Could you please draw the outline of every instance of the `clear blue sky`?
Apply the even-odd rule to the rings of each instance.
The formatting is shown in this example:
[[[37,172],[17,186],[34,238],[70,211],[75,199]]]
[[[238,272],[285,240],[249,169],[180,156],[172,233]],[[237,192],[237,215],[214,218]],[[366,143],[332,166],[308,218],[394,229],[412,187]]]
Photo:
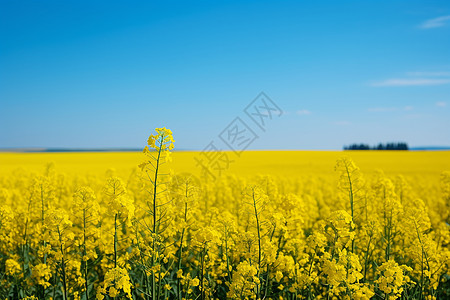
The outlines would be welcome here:
[[[250,147],[256,149],[341,149],[344,144],[355,142],[376,143],[402,140],[413,146],[426,145],[450,145],[450,3],[446,1],[155,1],[11,1],[1,0],[0,5],[0,147],[143,147],[154,128],[164,126],[173,130],[177,149],[201,149],[213,139],[237,116],[243,116],[242,109],[263,90],[284,110],[285,114],[269,123],[266,133],[258,132],[259,138]]]

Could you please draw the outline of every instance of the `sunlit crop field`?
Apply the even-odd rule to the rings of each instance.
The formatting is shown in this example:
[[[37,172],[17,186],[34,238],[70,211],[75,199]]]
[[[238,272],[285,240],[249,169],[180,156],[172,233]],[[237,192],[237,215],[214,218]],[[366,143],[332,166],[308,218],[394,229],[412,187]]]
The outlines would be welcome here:
[[[195,164],[198,152],[173,152],[170,131],[161,129],[151,138],[143,153],[1,153],[0,161],[0,298],[5,299],[305,299],[449,299],[450,238],[449,221],[450,187],[450,152],[356,151],[245,151],[215,180]]]
[[[225,174],[238,174],[245,177],[250,177],[260,174],[295,177],[306,175],[329,175],[334,176],[334,166],[337,159],[345,156],[351,157],[361,170],[367,174],[372,174],[378,170],[382,170],[389,175],[421,176],[425,175],[438,178],[443,170],[450,170],[450,151],[412,151],[408,152],[402,151],[352,151],[348,152],[338,151],[244,151],[240,157],[232,156],[234,161]],[[135,169],[142,159],[142,152],[99,152],[83,153],[75,152],[53,153],[0,153],[0,175],[7,176],[16,170],[22,168],[32,172],[41,172],[47,164],[54,163],[58,172],[73,176],[80,176],[91,175],[100,176],[105,175],[106,171],[113,169],[121,176],[126,177]],[[201,171],[194,158],[198,156],[200,152],[188,151],[173,151],[170,167],[175,173],[187,172],[196,176],[200,175]]]

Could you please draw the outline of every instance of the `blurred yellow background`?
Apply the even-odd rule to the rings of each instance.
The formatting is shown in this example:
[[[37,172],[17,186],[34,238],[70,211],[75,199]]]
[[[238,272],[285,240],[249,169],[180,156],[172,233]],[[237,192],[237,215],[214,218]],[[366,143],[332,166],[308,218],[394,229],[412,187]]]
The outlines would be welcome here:
[[[231,152],[227,152],[232,162],[225,174],[237,174],[241,176],[250,176],[260,174],[268,174],[277,176],[316,175],[324,175],[333,173],[336,159],[345,156],[352,158],[363,173],[370,174],[377,170],[382,170],[388,175],[410,175],[419,174],[423,176],[431,176],[437,179],[442,171],[450,170],[450,151],[351,151],[347,152],[339,151],[244,151],[240,157]],[[55,163],[58,171],[73,175],[84,175],[89,174],[96,175],[103,174],[112,168],[121,176],[127,176],[143,159],[143,154],[139,152],[103,152],[87,153],[68,152],[64,153],[0,153],[0,175],[9,175],[14,169],[25,168],[29,171],[42,172],[48,163]],[[174,152],[170,168],[176,173],[187,172],[200,175],[200,168],[196,166],[195,157],[201,157],[198,152]]]

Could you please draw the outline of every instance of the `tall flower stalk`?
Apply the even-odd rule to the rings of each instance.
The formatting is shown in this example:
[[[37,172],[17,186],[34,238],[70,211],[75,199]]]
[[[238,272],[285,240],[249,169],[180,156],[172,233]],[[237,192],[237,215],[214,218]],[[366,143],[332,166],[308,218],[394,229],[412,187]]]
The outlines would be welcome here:
[[[171,160],[170,152],[174,147],[173,145],[174,141],[171,130],[165,128],[156,128],[156,134],[152,134],[148,139],[148,145],[144,148],[143,152],[145,156],[145,161],[139,166],[146,176],[146,178],[150,183],[150,201],[147,202],[148,212],[152,218],[152,222],[151,227],[145,226],[150,229],[152,240],[151,251],[151,278],[152,292],[151,294],[153,299],[159,299],[161,292],[161,280],[157,277],[156,270],[160,263],[160,229],[161,221],[164,216],[161,212],[161,209],[166,203],[160,201],[165,190],[163,186],[167,183],[161,180],[161,176],[168,174],[161,173],[161,166]],[[159,284],[157,288],[156,284],[157,280]]]
[[[89,272],[90,274],[89,265],[90,259],[95,259],[97,256],[95,249],[95,241],[92,240],[99,220],[99,206],[94,191],[88,187],[79,187],[73,195],[73,207],[72,212],[78,222],[81,226],[81,233],[80,231],[81,239],[81,270],[84,281],[84,294],[86,299],[89,299]]]

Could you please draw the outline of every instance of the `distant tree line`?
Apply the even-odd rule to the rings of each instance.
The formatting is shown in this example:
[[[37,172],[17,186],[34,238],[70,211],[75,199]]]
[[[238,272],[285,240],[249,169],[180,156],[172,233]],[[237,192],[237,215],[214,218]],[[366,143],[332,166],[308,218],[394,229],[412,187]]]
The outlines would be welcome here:
[[[388,143],[384,144],[380,143],[379,144],[375,146],[371,146],[367,144],[353,144],[344,146],[344,150],[409,150],[408,144],[403,142],[400,142],[396,143]]]

